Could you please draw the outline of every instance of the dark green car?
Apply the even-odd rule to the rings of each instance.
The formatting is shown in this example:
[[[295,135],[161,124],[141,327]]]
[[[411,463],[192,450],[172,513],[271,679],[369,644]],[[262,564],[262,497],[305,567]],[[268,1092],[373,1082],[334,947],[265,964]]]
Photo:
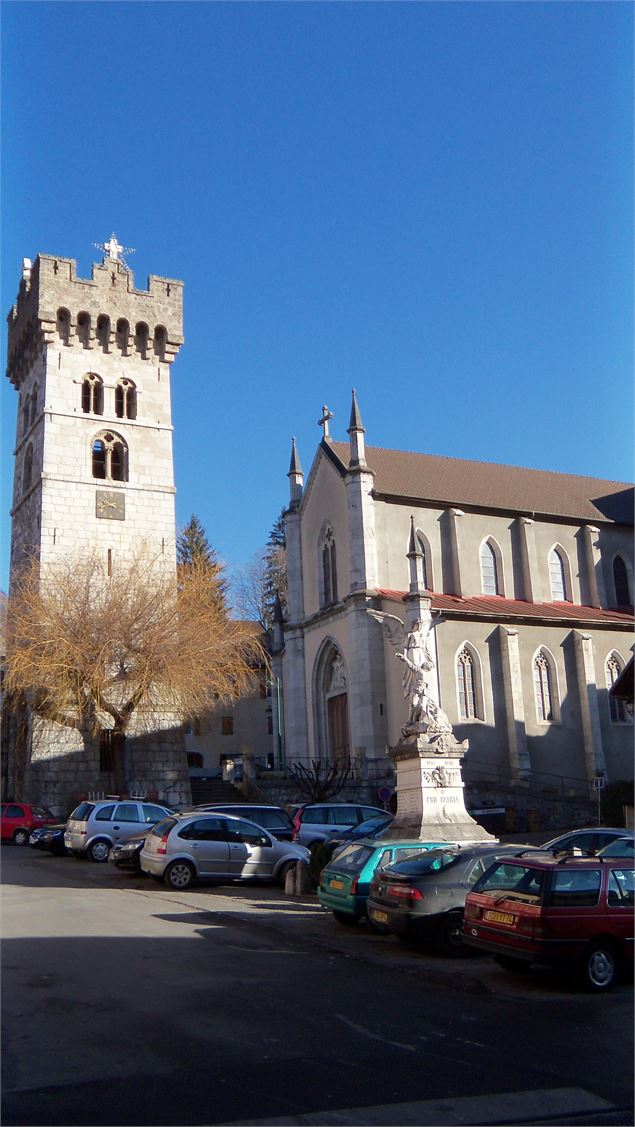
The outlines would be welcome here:
[[[371,880],[376,870],[447,844],[436,842],[424,842],[412,839],[398,839],[386,841],[369,838],[347,845],[322,871],[317,895],[321,906],[332,910],[334,917],[339,923],[347,925],[354,924],[365,915],[367,899]]]

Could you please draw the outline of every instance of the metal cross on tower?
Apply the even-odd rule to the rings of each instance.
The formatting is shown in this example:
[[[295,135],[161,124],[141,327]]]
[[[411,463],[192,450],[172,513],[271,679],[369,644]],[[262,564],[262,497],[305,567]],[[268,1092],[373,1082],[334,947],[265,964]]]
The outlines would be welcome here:
[[[125,247],[119,243],[114,231],[108,241],[101,244],[92,244],[98,249],[104,252],[104,256],[103,263],[107,261],[120,263],[128,269],[127,265],[124,259],[124,254],[130,254],[135,252],[133,248]]]

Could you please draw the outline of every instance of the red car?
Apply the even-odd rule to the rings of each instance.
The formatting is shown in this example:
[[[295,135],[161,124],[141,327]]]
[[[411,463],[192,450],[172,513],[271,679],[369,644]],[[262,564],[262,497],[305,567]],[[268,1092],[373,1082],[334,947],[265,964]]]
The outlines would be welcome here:
[[[60,821],[49,809],[43,806],[14,802],[3,802],[0,808],[0,836],[2,841],[12,841],[18,845],[26,845],[32,830],[48,824],[56,824]]]
[[[466,898],[462,938],[466,944],[491,952],[504,968],[511,971],[523,970],[533,963],[558,964],[575,972],[592,991],[609,989],[633,958],[635,887],[635,871],[632,858],[539,855],[533,858],[526,856],[501,858],[482,875]]]

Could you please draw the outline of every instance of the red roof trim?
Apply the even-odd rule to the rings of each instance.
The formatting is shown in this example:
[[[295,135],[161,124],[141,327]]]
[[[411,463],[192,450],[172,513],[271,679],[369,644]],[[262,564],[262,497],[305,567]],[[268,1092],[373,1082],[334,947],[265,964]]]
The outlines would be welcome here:
[[[461,597],[448,594],[429,592],[435,610],[487,616],[545,618],[556,620],[596,622],[632,626],[635,621],[633,614],[564,602],[534,603],[521,600],[508,599],[503,596],[483,596]],[[403,601],[408,592],[381,588],[377,590],[377,594],[384,598]]]

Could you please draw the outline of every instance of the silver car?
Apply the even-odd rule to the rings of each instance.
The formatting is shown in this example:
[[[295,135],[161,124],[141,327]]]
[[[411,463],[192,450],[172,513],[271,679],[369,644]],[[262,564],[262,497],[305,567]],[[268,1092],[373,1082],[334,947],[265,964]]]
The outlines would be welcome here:
[[[267,830],[246,819],[227,814],[209,814],[201,812],[173,815],[154,826],[147,835],[140,856],[141,869],[158,881],[163,880],[170,889],[185,890],[198,878],[212,878],[226,880],[248,880],[277,881],[284,884],[289,869],[299,861],[308,863],[311,855],[305,847],[276,839]]]
[[[156,803],[126,799],[122,801],[110,799],[92,802],[83,800],[70,814],[64,835],[64,843],[67,849],[77,857],[87,856],[94,862],[106,862],[110,848],[117,842],[126,840],[171,814],[172,810]]]

